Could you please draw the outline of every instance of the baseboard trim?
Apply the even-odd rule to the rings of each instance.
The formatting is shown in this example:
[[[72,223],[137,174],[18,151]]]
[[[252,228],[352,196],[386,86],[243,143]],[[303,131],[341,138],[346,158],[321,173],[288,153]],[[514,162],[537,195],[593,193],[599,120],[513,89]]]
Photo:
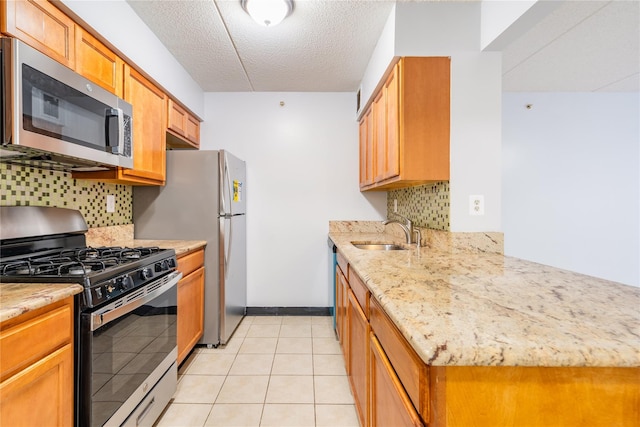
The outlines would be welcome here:
[[[246,307],[246,315],[259,316],[332,316],[332,307]]]

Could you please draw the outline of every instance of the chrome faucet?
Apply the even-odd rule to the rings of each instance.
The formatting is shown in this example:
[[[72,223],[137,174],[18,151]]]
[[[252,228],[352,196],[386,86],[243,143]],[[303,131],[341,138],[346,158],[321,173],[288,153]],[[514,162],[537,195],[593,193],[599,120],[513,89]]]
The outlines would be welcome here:
[[[399,225],[403,230],[406,236],[406,240],[407,244],[412,244],[413,228],[413,224],[411,220],[397,213],[393,213],[393,215],[397,216],[403,219],[404,223],[398,220],[392,219],[388,219],[383,221],[383,225],[386,225],[390,223],[395,223]]]

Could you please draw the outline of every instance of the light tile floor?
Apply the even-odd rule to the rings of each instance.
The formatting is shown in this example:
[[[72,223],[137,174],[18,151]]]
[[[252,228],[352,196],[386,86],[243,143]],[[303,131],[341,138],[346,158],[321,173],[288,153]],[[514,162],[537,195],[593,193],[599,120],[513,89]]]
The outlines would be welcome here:
[[[316,316],[246,316],[228,343],[218,349],[196,348],[179,370],[178,387],[172,401],[156,424],[157,427],[198,427],[202,426],[249,427],[269,426],[280,427],[358,427],[358,421],[344,366],[343,357],[332,327],[332,318]]]

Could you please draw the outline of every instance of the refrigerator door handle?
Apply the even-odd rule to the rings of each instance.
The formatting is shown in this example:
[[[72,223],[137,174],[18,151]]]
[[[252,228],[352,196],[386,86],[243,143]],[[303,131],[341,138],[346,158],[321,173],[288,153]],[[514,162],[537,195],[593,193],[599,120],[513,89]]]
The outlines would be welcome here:
[[[220,193],[219,195],[221,203],[221,208],[220,215],[222,216],[227,213],[226,200],[224,189],[224,185],[225,179],[227,174],[225,173],[227,169],[226,163],[226,159],[223,152],[220,153],[219,165]]]
[[[232,225],[231,216],[226,215],[220,217],[220,241],[221,251],[223,255],[223,271],[221,275],[225,279],[227,278],[228,270],[229,255],[232,236]],[[225,221],[229,220],[229,228],[228,235],[226,232]]]
[[[222,209],[220,213],[221,216],[226,215],[233,214],[232,210],[233,194],[233,183],[231,179],[227,157],[224,152],[221,152],[219,166],[220,164],[220,187],[221,207]],[[228,207],[226,206],[228,201]]]

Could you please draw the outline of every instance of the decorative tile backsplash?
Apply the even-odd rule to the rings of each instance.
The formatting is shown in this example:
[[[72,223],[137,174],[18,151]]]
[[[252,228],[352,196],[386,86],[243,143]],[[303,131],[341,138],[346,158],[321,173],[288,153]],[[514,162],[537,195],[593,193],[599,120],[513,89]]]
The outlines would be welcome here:
[[[450,191],[449,182],[443,181],[430,184],[388,191],[387,196],[387,213],[389,218],[393,218],[394,199],[397,200],[397,212],[401,215],[408,217],[413,221],[415,226],[438,230],[450,231]]]
[[[97,227],[132,224],[132,186],[109,184],[85,180],[76,180],[72,178],[70,173],[34,168],[27,166],[0,163],[0,206],[52,206],[79,210],[82,214],[89,227]],[[115,195],[115,213],[106,213],[106,195]]]

